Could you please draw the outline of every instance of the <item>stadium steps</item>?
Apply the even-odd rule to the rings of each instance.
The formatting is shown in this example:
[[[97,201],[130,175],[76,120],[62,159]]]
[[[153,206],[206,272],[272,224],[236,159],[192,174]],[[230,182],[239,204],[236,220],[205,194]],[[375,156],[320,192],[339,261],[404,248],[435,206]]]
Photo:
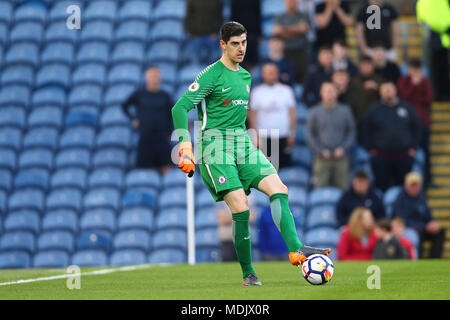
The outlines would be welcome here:
[[[433,187],[427,190],[428,203],[432,211],[433,217],[438,220],[441,226],[446,229],[446,241],[444,245],[444,251],[443,256],[450,259],[450,102],[434,102],[432,105],[431,117],[432,121],[431,127],[430,146],[430,161]]]

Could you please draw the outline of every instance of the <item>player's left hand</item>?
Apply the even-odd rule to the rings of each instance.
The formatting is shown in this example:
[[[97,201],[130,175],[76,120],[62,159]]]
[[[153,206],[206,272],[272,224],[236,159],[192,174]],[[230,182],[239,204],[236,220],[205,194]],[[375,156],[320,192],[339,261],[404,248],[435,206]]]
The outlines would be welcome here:
[[[192,143],[190,142],[181,142],[179,145],[180,150],[179,153],[180,157],[180,161],[178,165],[178,168],[182,171],[188,174],[192,172],[192,173],[195,172],[195,157],[192,150]]]

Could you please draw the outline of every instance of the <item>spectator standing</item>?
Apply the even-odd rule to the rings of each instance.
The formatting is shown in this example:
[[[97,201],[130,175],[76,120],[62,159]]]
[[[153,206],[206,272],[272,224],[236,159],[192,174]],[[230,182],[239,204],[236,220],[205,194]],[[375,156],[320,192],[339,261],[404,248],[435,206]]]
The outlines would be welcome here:
[[[293,64],[289,59],[285,57],[284,52],[284,42],[281,38],[273,36],[269,41],[269,49],[268,58],[264,59],[262,64],[268,63],[272,63],[276,64],[279,70],[280,76],[280,82],[292,86],[295,81],[295,72]]]
[[[139,134],[139,138],[136,167],[141,168],[152,168],[160,170],[163,174],[171,169],[171,152],[170,137],[173,127],[172,123],[171,108],[173,105],[172,99],[168,93],[160,89],[161,74],[158,68],[152,67],[145,72],[146,85],[145,88],[141,88],[133,92],[129,97],[122,105],[122,109],[132,122],[132,126],[138,130]],[[136,112],[133,114],[130,109],[133,106]]]
[[[377,45],[371,50],[371,55],[374,62],[375,70],[374,68],[375,73],[381,76],[385,80],[391,81],[396,84],[401,74],[399,68],[396,63],[392,62],[387,59],[386,50],[382,45]]]
[[[417,259],[417,256],[416,249],[413,243],[408,239],[404,236],[405,230],[406,225],[404,220],[400,217],[396,217],[391,220],[391,225],[392,233],[399,239],[400,243],[404,249],[408,252],[409,259],[413,260]]]
[[[433,95],[430,82],[423,74],[421,60],[414,58],[409,61],[408,68],[408,75],[400,77],[398,81],[398,89],[399,97],[404,100],[409,102],[415,109],[418,115],[422,125],[422,133],[420,146],[423,150],[425,154],[425,162],[424,183],[426,187],[430,181],[430,155],[429,148],[431,103],[433,100]]]
[[[363,129],[363,141],[366,149],[370,154],[370,160],[375,179],[375,186],[384,192],[390,187],[396,185],[401,185],[406,174],[411,171],[415,154],[420,142],[420,134],[421,126],[420,121],[413,107],[398,98],[395,84],[391,82],[383,82],[380,87],[380,92],[381,100],[371,105],[364,118]]]
[[[307,15],[298,11],[297,0],[285,0],[286,13],[280,15],[275,18],[273,30],[273,35],[281,38],[284,40],[285,48],[284,52],[286,57],[293,62],[295,69],[296,81],[302,83],[307,70],[308,60],[308,42],[307,35],[309,28],[309,20]]]
[[[375,46],[380,45],[387,49],[387,59],[393,62],[395,62],[397,58],[397,49],[399,48],[398,37],[399,33],[398,14],[394,7],[383,0],[369,0],[361,8],[357,16],[356,33],[356,37],[362,54],[372,56],[373,52],[372,51]],[[373,26],[377,19],[373,19],[373,15],[376,14],[377,10],[379,10],[379,26]],[[368,8],[375,6],[380,9],[374,10],[368,10]]]
[[[338,259],[343,261],[348,260],[371,260],[374,249],[378,240],[376,234],[374,220],[370,209],[363,207],[358,207],[353,210],[348,223],[342,232],[338,241],[337,252]]]
[[[331,46],[337,40],[346,41],[345,28],[352,25],[353,21],[348,3],[343,3],[339,0],[325,0],[324,2],[316,5],[315,16],[316,28],[316,48],[326,45]]]
[[[266,63],[262,69],[262,73],[263,83],[259,85],[252,91],[250,101],[249,119],[250,127],[256,129],[258,133],[258,144],[260,148],[264,153],[272,162],[275,168],[282,168],[290,165],[292,149],[295,143],[295,138],[297,121],[296,110],[296,103],[293,89],[289,86],[279,82],[279,74],[278,67],[272,63]],[[274,130],[278,131],[278,136],[274,135]],[[276,152],[276,144],[278,144],[278,152]],[[277,154],[272,154],[273,150]]]
[[[348,73],[345,69],[334,69],[331,80],[332,80],[332,82],[336,87],[338,91],[338,101],[344,104],[349,104],[350,98],[348,94],[348,87],[350,79],[350,77]]]
[[[320,92],[322,84],[327,81],[331,81],[332,72],[333,56],[332,51],[330,46],[324,46],[319,49],[318,56],[318,64],[315,64],[311,67],[309,69],[304,82],[304,88],[302,96],[302,100],[306,106],[310,107],[316,104],[320,101]]]
[[[392,231],[391,224],[388,219],[382,219],[377,222],[376,230],[377,238],[378,238],[373,254],[372,259],[381,259],[385,260],[390,259],[408,259],[408,252],[401,244],[398,238],[393,235]]]
[[[270,206],[266,206],[261,212],[258,221],[257,221],[259,233],[259,238],[258,243],[262,261],[278,261],[285,260],[286,256],[289,252],[287,247],[279,231],[273,221]]]
[[[358,74],[358,69],[353,62],[349,59],[348,54],[348,47],[345,41],[340,39],[334,41],[332,46],[333,60],[333,70],[346,70],[351,78],[352,78]]]
[[[218,34],[222,24],[223,18],[222,14],[223,10],[223,5],[222,0],[188,0],[186,6],[186,14],[184,20],[184,27],[186,32],[191,38],[190,44],[192,49],[191,51],[193,54],[189,57],[196,63],[204,65],[211,63],[219,58],[221,54],[219,46]]]
[[[371,210],[375,220],[379,220],[386,217],[383,203],[381,198],[379,195],[371,185],[370,179],[368,173],[362,169],[354,173],[351,186],[347,191],[343,193],[337,204],[336,209],[337,218],[339,227],[345,226],[348,223],[351,212],[358,207],[365,207]]]
[[[415,229],[419,234],[421,247],[424,241],[431,241],[430,258],[441,258],[442,255],[443,243],[445,239],[445,231],[440,227],[438,222],[433,219],[425,197],[422,191],[422,177],[417,172],[411,172],[406,175],[404,182],[404,188],[399,194],[393,206],[393,216],[403,218],[407,227]],[[419,250],[420,257],[423,257],[423,252]]]
[[[326,82],[322,84],[320,93],[322,98],[321,103],[311,109],[308,116],[306,127],[306,141],[315,154],[313,167],[314,187],[317,188],[328,186],[333,186],[343,190],[347,188],[349,169],[349,160],[348,153],[354,142],[355,134],[354,120],[349,107],[340,103],[337,101],[338,93],[334,83]]]

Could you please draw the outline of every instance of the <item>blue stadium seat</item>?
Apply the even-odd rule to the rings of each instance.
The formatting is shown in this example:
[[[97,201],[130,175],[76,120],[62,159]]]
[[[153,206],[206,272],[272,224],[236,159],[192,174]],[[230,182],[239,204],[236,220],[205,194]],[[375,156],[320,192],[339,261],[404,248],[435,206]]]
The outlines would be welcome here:
[[[36,253],[33,257],[33,268],[63,268],[69,266],[70,257],[68,253],[64,251],[58,250],[47,250],[49,251],[44,251]]]
[[[32,67],[27,65],[13,65],[11,66],[6,66],[3,70],[1,76],[1,82],[3,86],[12,85],[16,85],[32,86],[34,79],[34,72]]]
[[[105,148],[100,150],[97,150],[93,156],[93,162],[94,168],[111,167],[115,167],[123,169],[127,167],[128,163],[127,154],[125,150],[118,148]]]
[[[71,263],[72,265],[76,265],[81,267],[102,266],[107,265],[107,254],[104,252],[100,250],[95,250],[91,249],[89,250],[81,250],[72,255]]]
[[[197,193],[195,198],[196,202],[197,208],[201,209],[204,208],[208,208],[214,210],[216,203],[207,189],[204,189]]]
[[[152,251],[149,255],[148,261],[155,264],[166,263],[174,264],[181,263],[186,263],[187,259],[185,251],[181,249],[171,248],[167,249],[160,249]]]
[[[314,207],[310,209],[306,218],[306,229],[309,230],[319,227],[326,227],[337,228],[337,221],[335,209],[335,206],[331,205],[320,205]]]
[[[312,166],[312,153],[309,147],[305,146],[295,145],[292,151],[292,162],[296,165],[302,166],[303,167],[308,170],[310,170]]]
[[[185,187],[186,185],[186,175],[181,172],[177,169],[173,168],[175,169],[172,169],[168,172],[162,177],[162,185],[164,188],[175,187]]]
[[[418,256],[417,253],[420,249],[420,237],[418,233],[415,229],[407,227],[406,226],[403,236],[406,238],[413,244],[416,250],[416,258]]]
[[[93,41],[91,42],[98,41],[102,41],[106,43],[112,42],[113,36],[113,26],[112,22],[104,21],[93,21],[91,22],[86,22],[83,26],[81,30],[81,35],[80,39],[82,42]]]
[[[306,189],[305,189],[301,187],[296,187],[294,186],[289,188],[289,192],[288,196],[290,204],[303,207],[304,208],[306,208],[307,204],[307,196]]]
[[[114,64],[125,63],[141,64],[144,60],[144,47],[143,43],[134,41],[127,41],[124,39],[116,45],[112,54],[112,61]]]
[[[304,237],[303,242],[309,245],[317,247],[336,247],[339,237],[339,232],[335,228],[325,227],[317,228],[306,232]]]
[[[24,169],[15,174],[14,185],[16,189],[25,188],[36,188],[45,191],[47,190],[49,183],[49,172],[44,169],[33,168],[31,169]]]
[[[359,166],[364,165],[368,163],[370,163],[370,156],[366,150],[361,146],[358,146],[355,150],[353,155],[352,158],[352,165],[355,166]]]
[[[0,148],[0,168],[7,169],[11,171],[15,170],[17,165],[16,162],[17,159],[16,154],[13,150],[10,150],[2,148],[1,150]],[[1,137],[1,132],[0,130],[0,136]],[[1,141],[2,139],[0,138],[0,140]]]
[[[180,56],[180,46],[179,42],[175,41],[170,41],[162,40],[154,43],[151,47],[146,56],[147,60],[151,63],[163,62],[174,63],[178,63]],[[194,78],[195,76],[191,79],[191,83]]]
[[[37,22],[33,22],[24,22],[16,24],[14,26],[10,32],[9,37],[11,43],[25,42],[25,41],[29,42],[33,42],[39,44],[43,37],[43,24]]]
[[[200,209],[197,213],[196,211],[195,220],[195,224],[196,230],[200,230],[203,228],[217,228],[218,224],[218,221],[216,211],[209,208],[205,208],[207,209]]]
[[[26,148],[46,148],[51,150],[55,150],[58,145],[58,135],[59,137],[58,131],[54,128],[42,127],[40,128],[35,128],[28,131],[24,137],[23,142],[23,146]]]
[[[68,88],[70,81],[70,69],[67,65],[61,64],[49,64],[41,67],[39,71],[36,76],[36,87],[43,87],[49,85],[55,85],[60,86],[64,88]]]
[[[163,208],[165,209],[160,210],[156,218],[156,229],[159,230],[166,228],[180,228],[185,229],[187,224],[186,209],[184,208],[174,208],[170,209]]]
[[[82,191],[86,188],[87,176],[86,170],[79,168],[68,168],[66,169],[60,169],[53,173],[51,179],[51,187],[55,189],[58,188],[76,188]]]
[[[393,205],[402,189],[402,187],[400,186],[393,186],[388,189],[385,192],[383,196],[383,203],[385,208],[386,214],[386,215],[389,219],[392,215]]]
[[[2,148],[6,148],[11,149],[15,151],[18,151],[21,147],[21,141],[22,139],[21,130],[17,128],[0,128],[0,147]]]
[[[19,167],[23,169],[28,168],[39,168],[49,170],[53,169],[53,152],[47,149],[33,149],[29,150],[24,150],[21,154],[19,158]]]
[[[41,107],[54,106],[59,108],[63,108],[66,104],[66,94],[65,89],[57,86],[47,86],[44,88],[40,88],[33,92],[32,103],[34,107]],[[46,121],[42,119],[44,122]]]
[[[294,218],[295,223],[298,229],[303,229],[305,225],[306,212],[306,208],[304,206],[300,205],[292,204],[294,205],[290,205],[290,209],[292,214]]]
[[[2,109],[2,116],[0,120],[0,127],[14,127],[18,128],[22,130],[25,128],[26,122],[26,113],[24,109],[15,107],[5,107],[3,108]]]
[[[414,159],[414,162],[418,164],[423,165],[425,164],[425,153],[423,149],[417,149]]]
[[[261,5],[261,11],[262,15],[264,18],[277,16],[285,12],[285,6],[283,1],[281,0],[262,0]]]
[[[149,26],[147,21],[137,20],[129,20],[123,22],[119,24],[115,32],[115,36],[114,38],[116,42],[121,42],[130,40],[134,41],[145,42],[148,35]]]
[[[75,70],[72,75],[72,85],[88,84],[92,83],[100,86],[104,84],[106,77],[106,68],[103,64],[95,63],[84,63],[79,65]]]
[[[154,251],[155,250],[165,248],[173,248],[177,249],[186,250],[187,244],[186,231],[179,229],[164,229],[166,230],[156,231],[153,235],[152,247]]]
[[[158,190],[161,184],[161,178],[160,174],[156,170],[150,169],[136,169],[129,171],[127,175],[126,174],[125,184],[127,188],[140,187],[152,187]]]
[[[289,187],[293,186],[297,186],[305,188],[309,188],[310,176],[309,171],[306,170],[302,167],[298,167],[292,166],[294,167],[289,167],[280,169],[279,174],[281,180]]]
[[[51,107],[53,106],[43,107],[45,106],[33,109],[28,118],[28,128],[43,127],[51,127],[59,129],[62,124],[62,110],[58,107]]]
[[[114,238],[114,250],[123,249],[138,249],[143,251],[148,252],[150,248],[150,233],[144,230],[137,230],[129,229],[131,230],[121,231],[116,234]]]
[[[60,149],[69,148],[84,148],[89,149],[93,148],[94,144],[95,135],[95,131],[92,127],[79,127],[69,128],[61,135],[60,140]]]
[[[80,48],[78,52],[76,61],[78,64],[91,63],[96,63],[107,64],[109,60],[109,47],[107,43],[98,42],[90,42],[88,43],[81,44]]]
[[[37,212],[30,210],[22,210],[10,214],[5,218],[3,224],[3,228],[4,232],[15,231],[29,231],[35,234],[39,233],[40,225],[40,220],[39,215]]]
[[[120,192],[115,189],[109,188],[95,188],[97,189],[92,189],[87,193],[85,194],[83,202],[84,209],[105,208],[110,208],[116,211],[120,208]]]
[[[145,188],[142,187],[130,189],[124,194],[123,199],[123,205],[128,208],[133,207],[139,207],[150,208],[152,209],[156,207],[157,198],[157,193],[154,189],[150,188]]]
[[[0,44],[5,44],[8,40],[8,31],[9,33],[8,23],[2,22],[0,22]]]
[[[57,230],[61,230],[68,231],[73,233],[77,232],[78,228],[78,219],[75,211],[67,209],[56,209],[48,212],[42,219],[42,230],[47,231]]]
[[[109,72],[107,79],[109,85],[120,84],[127,84],[138,85],[142,78],[143,78],[140,65],[133,63],[122,63],[112,67]]]
[[[163,208],[176,207],[186,208],[186,189],[183,187],[176,187],[172,188],[169,188],[162,191],[159,196],[158,200],[158,204],[159,208]]]
[[[39,238],[37,240],[37,246],[39,251],[48,250],[63,250],[70,253],[74,250],[74,238],[72,233],[67,231],[51,231],[45,232],[40,234]]]
[[[8,197],[6,192],[1,190],[0,191],[0,215],[2,215],[6,214],[7,208]]]
[[[146,230],[150,232],[153,230],[154,218],[154,214],[152,210],[148,208],[128,208],[123,211],[119,217],[118,222],[118,227],[120,230],[131,229],[142,229]]]
[[[130,121],[129,119],[122,110],[123,109],[119,106],[111,106],[104,110],[100,118],[100,124],[102,128],[104,128],[110,126],[129,126]]]
[[[336,204],[339,200],[343,192],[339,189],[332,187],[324,187],[322,188],[314,189],[314,190],[310,192],[308,199],[308,204],[311,208],[312,207],[323,204],[328,204],[332,205]]]
[[[70,92],[68,99],[69,106],[73,107],[76,106],[83,106],[90,105],[99,106],[102,101],[102,90],[100,86],[89,84],[84,84],[82,85],[74,86]]]
[[[123,250],[118,250],[114,251],[110,257],[110,264],[113,265],[131,265],[142,264],[146,263],[146,257],[145,253],[140,250],[132,249],[125,249]]]
[[[30,95],[30,89],[28,86],[16,85],[12,85],[8,86],[1,87],[0,94],[0,107],[5,105],[10,106],[15,106],[25,108],[25,109],[29,107]]]
[[[207,228],[196,231],[195,236],[195,241],[196,247],[200,248],[205,247],[209,247],[218,248],[220,244],[220,243],[216,226],[212,228]]]
[[[84,8],[83,6],[84,2],[81,0],[62,0],[60,1],[54,1],[49,11],[48,17],[52,22],[62,20],[67,20],[68,14],[66,11],[69,6],[74,5],[78,6],[82,11],[81,10],[82,13]]]
[[[186,12],[186,2],[178,0],[167,0],[158,2],[154,8],[153,15],[153,19],[156,21],[163,19],[172,19],[181,20],[185,18]]]
[[[77,42],[79,37],[79,30],[72,30],[66,27],[66,23],[59,21],[50,23],[47,28],[44,36],[44,40],[46,43],[57,42],[64,42],[73,43],[73,44]],[[67,14],[66,17],[67,20]]]
[[[42,24],[46,22],[47,16],[47,8],[44,2],[38,1],[29,1],[19,5],[16,9],[14,15],[14,19],[15,23],[29,21],[38,22]]]
[[[178,81],[183,84],[188,85],[193,82],[193,78],[194,80],[198,74],[204,69],[204,66],[199,65],[195,64],[189,64],[183,67],[182,67],[178,74]]]
[[[262,31],[262,36],[267,39],[271,37],[273,34],[273,27],[275,22],[274,19],[270,18],[266,18],[262,20],[262,27],[261,25]]]
[[[115,214],[112,210],[98,209],[89,210],[85,211],[83,215],[80,219],[80,226],[81,230],[104,230],[113,233],[116,228],[116,221]]]
[[[44,206],[44,195],[42,191],[35,189],[24,189],[22,190],[16,190],[10,195],[8,200],[9,210],[32,209],[38,210],[39,212],[43,212]]]
[[[4,24],[9,24],[13,16],[13,4],[11,1],[7,2],[8,1],[3,1],[1,2],[0,3],[0,21],[6,23]]]
[[[129,84],[119,84],[117,85],[109,86],[105,94],[104,100],[104,104],[107,105],[116,105],[121,104],[134,92],[136,88],[135,85]]]
[[[26,251],[31,254],[35,251],[35,240],[34,236],[31,232],[23,231],[15,231],[3,233],[0,239],[0,251],[18,250],[22,250]]]
[[[177,81],[178,76],[178,72],[175,64],[171,63],[164,62],[164,63],[159,62],[154,65],[160,69],[162,82],[166,84],[170,84],[174,85]]]
[[[75,241],[77,250],[92,249],[99,249],[108,252],[112,249],[112,238],[110,234],[106,232],[96,231],[86,231],[81,233],[76,237]]]
[[[219,248],[198,248],[200,249],[196,249],[195,254],[197,263],[211,263],[220,262],[221,260],[221,256]],[[253,261],[255,261],[254,256],[254,251],[252,251],[252,255]]]
[[[8,192],[11,190],[12,182],[13,179],[12,178],[13,175],[10,170],[2,169],[0,169],[0,189],[5,191]]]
[[[131,20],[138,20],[151,21],[152,11],[152,2],[145,1],[139,0],[134,0],[130,1],[126,1],[119,10],[118,17],[120,21]]]
[[[150,33],[150,40],[154,42],[165,40],[182,41],[185,37],[184,29],[183,25],[181,21],[167,20],[163,20],[159,21],[156,21],[153,25],[152,29]]]
[[[56,168],[73,167],[77,167],[86,169],[90,168],[91,162],[90,156],[90,152],[86,149],[73,148],[61,151],[56,155]]]
[[[0,253],[0,269],[8,269],[23,268],[27,268],[31,267],[31,260],[30,256],[27,252],[21,251],[8,251],[10,252],[6,252]]]
[[[96,144],[97,148],[113,147],[120,148],[127,150],[129,147],[131,139],[131,129],[124,127],[108,127],[101,130],[97,137]]]
[[[96,128],[98,121],[98,113],[97,109],[86,107],[78,107],[68,112],[65,117],[65,124],[66,128],[74,126],[90,126]]]
[[[84,18],[88,23],[88,21],[103,20],[110,21],[114,21],[116,16],[117,6],[117,2],[113,1],[100,0],[98,1],[94,1],[89,3],[89,5],[85,9]]]
[[[71,188],[65,188],[63,189],[58,189],[54,190],[47,195],[46,206],[47,210],[56,209],[69,209],[73,210],[77,212],[81,209],[81,199],[82,195],[80,190]]]
[[[303,129],[306,124],[308,116],[309,110],[306,106],[300,103],[297,106],[297,118],[299,125],[300,123]]]

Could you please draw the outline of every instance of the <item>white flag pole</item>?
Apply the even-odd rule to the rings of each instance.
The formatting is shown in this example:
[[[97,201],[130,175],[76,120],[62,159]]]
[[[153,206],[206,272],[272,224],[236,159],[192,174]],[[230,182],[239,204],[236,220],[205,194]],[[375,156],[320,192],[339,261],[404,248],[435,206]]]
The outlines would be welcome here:
[[[194,186],[194,181],[195,175],[191,177],[186,176],[186,186],[187,208],[187,233],[188,255],[188,264],[193,265],[196,263],[195,252],[195,209]]]

